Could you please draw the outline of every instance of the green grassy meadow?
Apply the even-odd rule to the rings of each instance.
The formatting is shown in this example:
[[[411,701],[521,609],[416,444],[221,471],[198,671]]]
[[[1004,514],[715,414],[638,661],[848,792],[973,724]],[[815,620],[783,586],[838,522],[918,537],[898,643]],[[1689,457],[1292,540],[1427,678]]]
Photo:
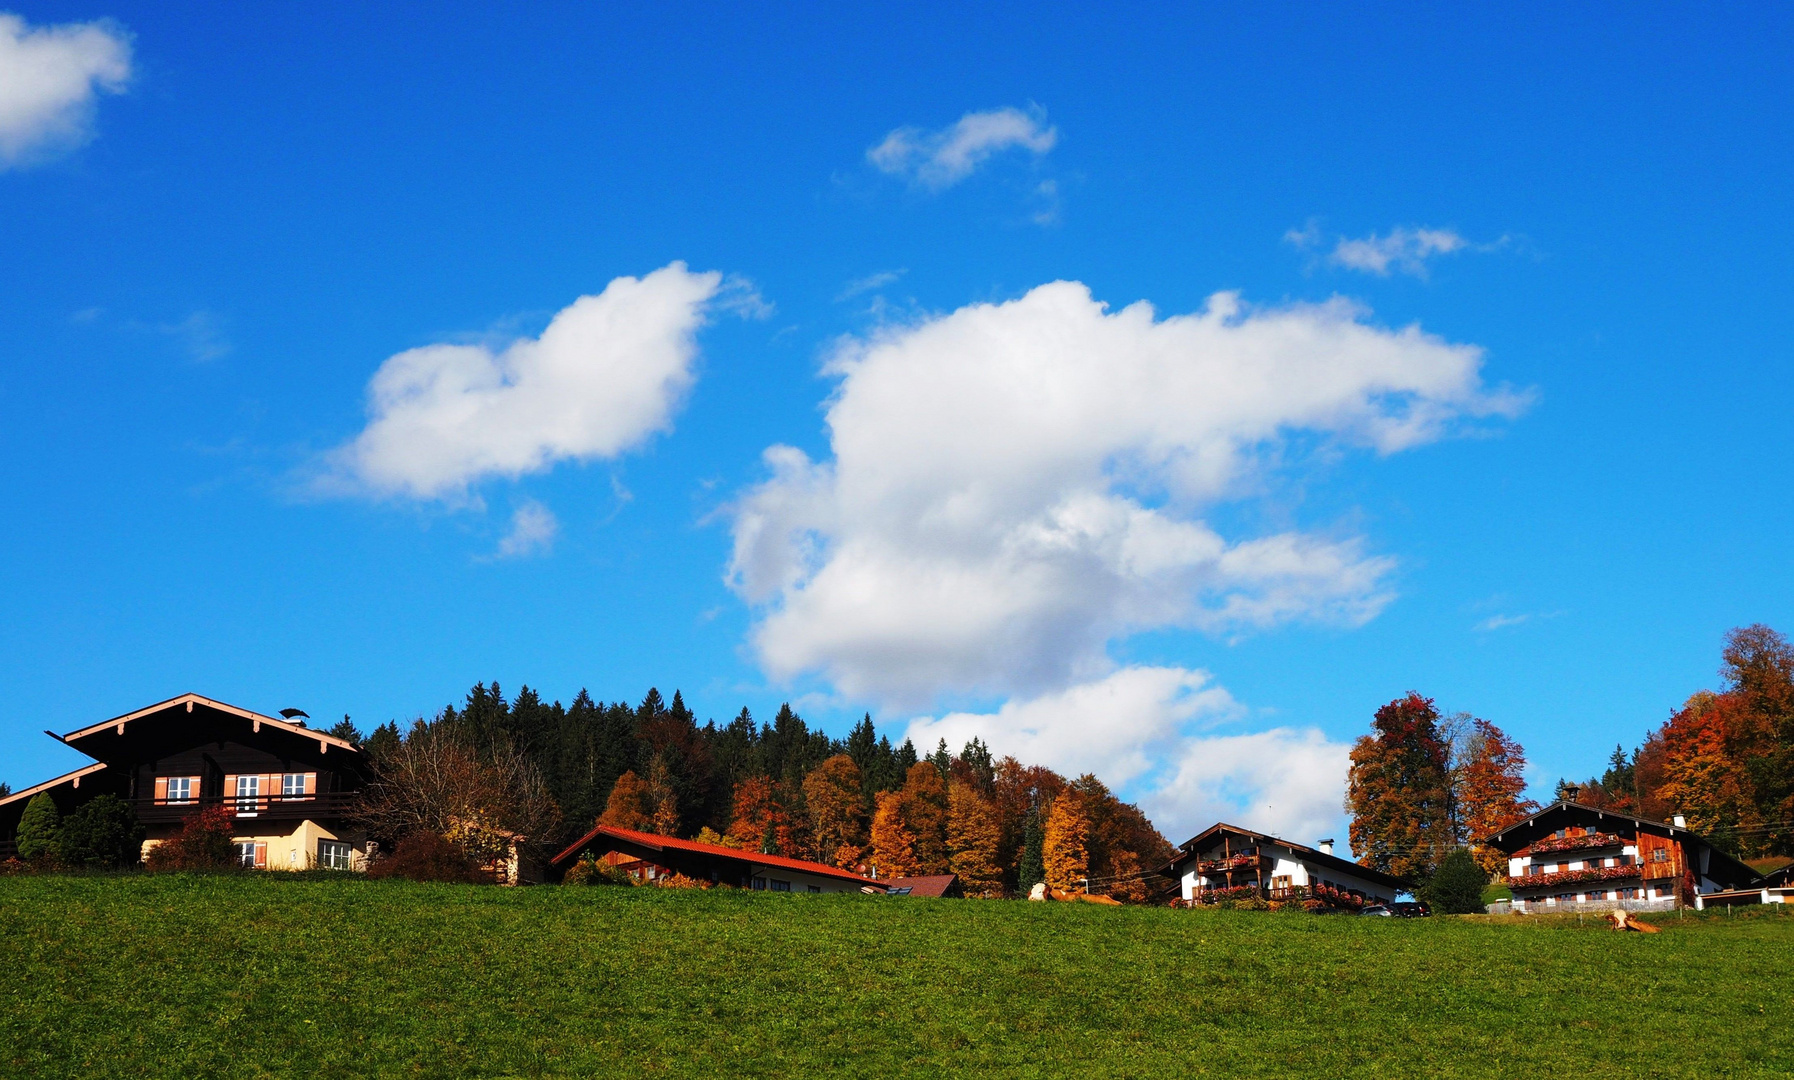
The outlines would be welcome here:
[[[1661,935],[1617,934],[1589,920],[1385,919],[993,902],[604,888],[433,886],[389,881],[147,876],[0,878],[0,1074],[9,1077],[225,1077],[982,1074],[1024,1076],[1470,1076],[1474,1077],[1794,1076],[1794,1001],[1785,979],[1794,951],[1794,918],[1777,910],[1660,919]]]

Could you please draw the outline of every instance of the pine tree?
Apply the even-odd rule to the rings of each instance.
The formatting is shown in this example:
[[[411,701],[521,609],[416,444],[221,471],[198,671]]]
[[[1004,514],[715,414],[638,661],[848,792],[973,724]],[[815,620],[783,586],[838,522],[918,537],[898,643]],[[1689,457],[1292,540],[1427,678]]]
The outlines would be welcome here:
[[[1054,889],[1070,891],[1081,887],[1088,874],[1088,859],[1087,852],[1088,822],[1078,794],[1067,792],[1054,801],[1047,814],[1043,832],[1042,853],[1045,882]]]
[[[1044,861],[1044,824],[1042,811],[1037,807],[1028,810],[1021,834],[1021,842],[1017,873],[1017,891],[1026,894],[1034,885],[1046,881]]]
[[[939,742],[936,751],[930,755],[927,760],[934,765],[944,786],[951,780],[953,758],[948,748],[946,741],[943,737]]]
[[[58,858],[61,823],[61,814],[47,791],[34,795],[27,803],[22,813],[16,833],[16,850],[19,858],[27,862],[54,861]]]
[[[402,739],[398,726],[395,721],[390,721],[378,727],[369,737],[363,749],[370,759],[377,763],[388,758],[398,747]]]
[[[992,807],[970,783],[956,782],[949,789],[949,809],[947,827],[949,869],[958,876],[966,896],[973,897],[997,897],[1002,893],[1002,872],[998,857],[1000,834]]]
[[[354,724],[348,714],[344,714],[342,721],[332,726],[326,734],[345,741],[360,748],[365,737]]]

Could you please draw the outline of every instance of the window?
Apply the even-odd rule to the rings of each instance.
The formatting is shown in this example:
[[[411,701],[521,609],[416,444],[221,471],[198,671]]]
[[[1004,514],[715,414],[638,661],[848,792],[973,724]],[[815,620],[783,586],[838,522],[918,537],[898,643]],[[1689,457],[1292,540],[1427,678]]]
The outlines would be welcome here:
[[[185,777],[174,777],[167,780],[166,795],[166,801],[171,802],[182,803],[192,801],[193,778]]]
[[[246,842],[235,842],[233,846],[239,859],[240,865],[246,868],[254,868],[256,864],[256,843],[252,841]]]
[[[1652,850],[1651,860],[1654,864],[1668,861],[1668,853],[1666,849],[1660,848]]]
[[[305,796],[306,775],[302,773],[288,773],[282,775],[282,794],[284,798],[292,799]]]
[[[257,812],[260,792],[260,775],[238,775],[236,782],[237,816],[252,816]]]
[[[347,870],[352,868],[351,847],[348,843],[321,839],[318,843],[317,864],[320,868],[335,870]]]
[[[754,890],[764,890],[768,887],[765,877],[753,877],[750,887]]]
[[[774,879],[770,882],[772,891],[781,892],[791,892],[791,882]]]
[[[821,888],[816,885],[809,885],[806,890],[810,893],[821,893]]]

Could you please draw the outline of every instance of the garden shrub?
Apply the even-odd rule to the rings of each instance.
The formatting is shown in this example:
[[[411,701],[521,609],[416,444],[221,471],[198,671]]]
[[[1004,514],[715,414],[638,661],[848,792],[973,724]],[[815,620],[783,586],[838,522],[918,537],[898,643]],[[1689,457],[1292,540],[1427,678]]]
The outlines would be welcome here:
[[[240,869],[240,861],[233,842],[234,816],[228,807],[214,806],[199,811],[185,818],[179,831],[172,837],[161,842],[151,849],[146,860],[146,867],[153,872],[219,872]]]
[[[1420,897],[1436,914],[1473,914],[1484,912],[1483,892],[1488,883],[1488,876],[1468,849],[1459,848],[1447,855],[1426,885],[1420,891]]]
[[[103,794],[77,809],[64,819],[58,837],[60,858],[63,865],[70,868],[113,869],[134,867],[138,863],[144,831],[129,804],[113,794]]]
[[[399,878],[423,882],[470,883],[490,883],[492,879],[463,847],[434,832],[419,830],[408,835],[397,844],[392,852],[372,863],[367,871],[370,878]]]
[[[60,814],[48,792],[40,792],[27,802],[17,829],[16,846],[18,857],[26,863],[39,865],[54,864],[59,854]]]
[[[609,885],[632,886],[636,883],[631,876],[613,865],[587,858],[581,860],[566,872],[562,880],[565,885]]]

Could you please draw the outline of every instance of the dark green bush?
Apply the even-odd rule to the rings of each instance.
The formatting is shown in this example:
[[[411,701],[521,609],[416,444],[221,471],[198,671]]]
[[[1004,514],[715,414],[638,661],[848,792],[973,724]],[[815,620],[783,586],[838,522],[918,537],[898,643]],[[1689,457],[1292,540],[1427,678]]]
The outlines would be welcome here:
[[[1483,892],[1489,881],[1488,876],[1467,849],[1459,848],[1446,856],[1425,886],[1419,892],[1419,898],[1437,914],[1471,914],[1484,912]]]
[[[70,868],[117,869],[134,867],[138,863],[144,832],[129,804],[115,795],[103,794],[77,809],[63,820],[58,838],[62,865]]]

